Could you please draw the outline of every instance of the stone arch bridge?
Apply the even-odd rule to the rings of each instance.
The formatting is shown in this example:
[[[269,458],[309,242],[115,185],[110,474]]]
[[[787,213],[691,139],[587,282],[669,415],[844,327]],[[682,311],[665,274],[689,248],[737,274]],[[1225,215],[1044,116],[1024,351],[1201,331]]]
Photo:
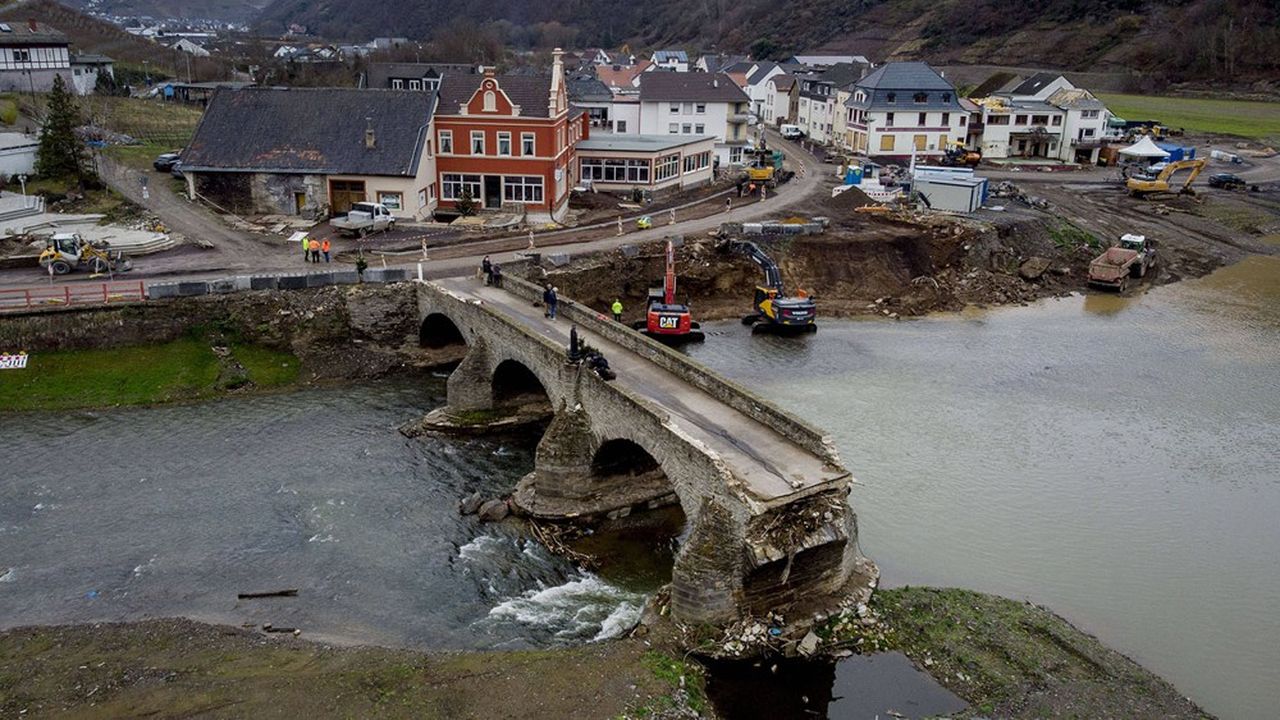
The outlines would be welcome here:
[[[422,345],[431,347],[466,344],[465,356],[447,382],[448,412],[484,411],[541,399],[554,409],[553,419],[537,447],[534,471],[520,482],[514,500],[532,515],[555,520],[621,514],[678,501],[690,525],[674,564],[671,591],[673,617],[683,622],[720,624],[777,609],[821,609],[847,587],[867,583],[876,571],[858,550],[856,518],[848,498],[852,482],[828,439],[808,425],[685,357],[562,297],[558,321],[548,320],[533,302],[542,290],[518,278],[507,278],[504,290],[486,287],[471,277],[416,284]],[[602,350],[619,376],[610,383],[565,360],[570,324],[588,343]]]

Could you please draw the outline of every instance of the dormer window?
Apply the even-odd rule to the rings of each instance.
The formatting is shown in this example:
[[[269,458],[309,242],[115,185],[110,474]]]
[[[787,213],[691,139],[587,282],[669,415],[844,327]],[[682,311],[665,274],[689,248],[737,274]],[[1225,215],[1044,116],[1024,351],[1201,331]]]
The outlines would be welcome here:
[[[896,93],[892,92],[888,92],[886,98],[886,102],[891,104],[896,102]]]
[[[950,102],[952,97],[950,93],[943,93],[942,98],[943,102]]]
[[[913,99],[915,103],[923,103],[927,102],[928,98],[927,93],[922,92],[914,94]]]

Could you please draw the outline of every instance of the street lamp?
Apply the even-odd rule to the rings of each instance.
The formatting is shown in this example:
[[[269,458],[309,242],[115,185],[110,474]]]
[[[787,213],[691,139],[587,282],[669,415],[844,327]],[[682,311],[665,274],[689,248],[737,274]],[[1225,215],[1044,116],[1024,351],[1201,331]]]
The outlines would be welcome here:
[[[18,177],[21,186],[21,190],[23,199],[23,207],[25,208],[29,207],[25,190],[25,181],[28,177],[24,174],[19,174]]]

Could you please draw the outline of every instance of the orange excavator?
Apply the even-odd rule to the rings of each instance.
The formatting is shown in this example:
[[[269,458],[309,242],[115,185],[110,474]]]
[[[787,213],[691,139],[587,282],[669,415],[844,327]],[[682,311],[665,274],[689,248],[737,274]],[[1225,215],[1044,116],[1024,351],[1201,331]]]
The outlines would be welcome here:
[[[649,289],[646,319],[635,324],[635,328],[647,336],[667,344],[679,344],[687,342],[701,342],[706,339],[699,324],[693,321],[688,305],[676,302],[676,279],[673,241],[667,240],[665,258],[666,263],[663,287]]]

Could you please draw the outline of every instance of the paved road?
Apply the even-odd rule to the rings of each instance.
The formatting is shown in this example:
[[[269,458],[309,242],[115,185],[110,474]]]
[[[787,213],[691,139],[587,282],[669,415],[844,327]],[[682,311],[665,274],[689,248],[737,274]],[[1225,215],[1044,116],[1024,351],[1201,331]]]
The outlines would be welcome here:
[[[690,385],[645,359],[601,338],[587,334],[590,344],[601,350],[618,376],[614,382],[645,399],[669,415],[672,423],[717,453],[751,493],[764,502],[770,503],[847,477],[847,473],[828,469],[821,458],[798,446],[776,432]],[[563,318],[553,321],[544,317],[542,309],[505,291],[484,286],[474,278],[450,278],[437,282],[448,290],[464,297],[479,300],[525,327],[567,348],[571,323]]]

